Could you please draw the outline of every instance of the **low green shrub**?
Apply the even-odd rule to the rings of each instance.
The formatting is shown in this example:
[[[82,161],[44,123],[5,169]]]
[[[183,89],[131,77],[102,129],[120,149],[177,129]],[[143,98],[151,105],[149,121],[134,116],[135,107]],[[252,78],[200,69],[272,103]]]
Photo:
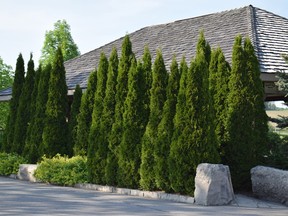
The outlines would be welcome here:
[[[77,156],[70,158],[58,154],[50,159],[44,156],[41,162],[36,170],[35,175],[36,178],[41,181],[57,185],[66,186],[72,186],[78,183],[83,183],[87,182],[87,165],[86,167],[87,157]]]
[[[17,174],[17,173],[19,169],[19,164],[23,164],[27,163],[27,160],[21,156],[18,155],[13,153],[6,153],[2,152],[1,154],[0,152],[0,175],[8,176],[9,175],[13,174]]]

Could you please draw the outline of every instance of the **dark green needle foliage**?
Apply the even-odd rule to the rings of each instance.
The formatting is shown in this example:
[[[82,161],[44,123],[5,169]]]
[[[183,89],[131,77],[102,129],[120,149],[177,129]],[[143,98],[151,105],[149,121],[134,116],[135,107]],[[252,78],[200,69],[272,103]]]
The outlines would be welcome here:
[[[105,177],[106,158],[108,147],[107,145],[103,145],[103,140],[101,136],[100,130],[101,126],[101,119],[103,111],[103,103],[105,95],[107,77],[108,69],[108,61],[104,53],[101,53],[100,60],[98,65],[97,78],[97,85],[95,95],[91,126],[89,134],[87,158],[88,169],[88,173],[89,181],[95,183],[99,184],[103,184],[106,182]]]
[[[67,88],[65,75],[65,71],[62,53],[60,48],[58,48],[56,54],[53,64],[49,82],[48,100],[47,102],[45,114],[45,124],[43,132],[43,150],[47,157],[54,157],[57,153],[62,154],[67,154],[68,132],[68,125],[66,119],[67,110],[68,106],[67,93]]]
[[[168,79],[168,75],[165,66],[161,51],[158,49],[156,58],[153,66],[152,75],[152,84],[150,102],[150,110],[149,121],[142,139],[142,141],[140,175],[141,176],[140,183],[141,188],[147,190],[152,190],[156,188],[155,179],[155,171],[154,173],[155,160],[154,155],[155,145],[157,138],[157,131],[158,125],[161,121],[164,104],[166,100],[166,90]]]
[[[31,112],[32,94],[34,86],[35,77],[34,62],[32,58],[32,54],[31,53],[30,59],[28,63],[27,75],[26,75],[24,84],[20,98],[19,102],[19,106],[17,110],[17,116],[15,124],[14,138],[13,142],[12,151],[20,155],[21,155],[25,145],[26,134],[31,117],[33,113]]]
[[[69,140],[67,148],[67,153],[70,158],[73,154],[73,149],[76,141],[77,135],[77,128],[78,130],[77,123],[77,118],[80,111],[81,100],[82,96],[82,90],[79,85],[76,85],[76,87],[73,96],[73,102],[71,106],[71,112],[68,126],[69,132]]]
[[[175,55],[170,66],[170,71],[167,89],[167,99],[164,105],[162,118],[160,123],[158,126],[158,136],[156,142],[154,154],[155,156],[155,177],[157,189],[158,188],[162,190],[169,191],[170,189],[169,175],[168,162],[167,158],[169,157],[170,150],[170,146],[172,139],[174,129],[174,125],[173,120],[175,115],[176,109],[178,91],[179,89],[180,75]]]
[[[95,94],[97,83],[97,70],[94,70],[89,76],[87,88],[83,95],[81,99],[80,112],[77,118],[77,134],[76,141],[74,147],[74,155],[79,155],[86,156],[87,154],[88,142],[88,138],[92,119],[92,115],[94,103]]]
[[[17,111],[19,106],[20,98],[25,79],[24,76],[25,74],[24,61],[21,53],[17,59],[15,74],[15,75],[12,88],[12,97],[10,101],[10,108],[7,126],[5,137],[2,148],[2,150],[8,153],[11,152],[11,148],[13,144],[14,136],[15,126],[17,115]]]

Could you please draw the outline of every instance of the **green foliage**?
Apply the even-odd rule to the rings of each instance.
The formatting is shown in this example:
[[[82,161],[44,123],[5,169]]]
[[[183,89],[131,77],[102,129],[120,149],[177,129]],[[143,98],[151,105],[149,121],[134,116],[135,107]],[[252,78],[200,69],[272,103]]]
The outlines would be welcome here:
[[[69,140],[67,148],[67,152],[69,156],[72,156],[73,154],[73,148],[75,144],[77,136],[77,119],[80,109],[82,93],[82,91],[79,85],[76,85],[76,87],[73,96],[73,102],[71,106],[71,111],[70,118],[68,123],[69,135]]]
[[[2,153],[4,152],[0,153],[0,175],[7,176],[8,176],[12,174],[17,174],[19,169],[19,165],[27,163],[26,159],[25,159],[21,156],[18,155],[14,153]]]
[[[4,63],[1,57],[0,58],[0,90],[2,90],[12,86],[13,80],[13,76],[12,67]],[[0,129],[5,129],[9,112],[9,103],[7,102],[1,102],[0,105]],[[1,148],[1,142],[0,144],[0,150]]]
[[[74,146],[74,154],[77,155],[81,155],[83,156],[87,154],[89,133],[92,119],[92,115],[94,103],[94,97],[96,89],[97,83],[97,72],[95,69],[90,75],[88,81],[87,89],[84,93],[81,99],[80,112],[77,118],[77,135],[76,142]]]
[[[17,116],[17,112],[19,105],[20,98],[25,79],[24,76],[25,73],[24,62],[22,55],[23,54],[19,54],[16,65],[15,75],[12,88],[12,97],[10,101],[10,107],[8,120],[6,132],[4,141],[2,147],[2,151],[4,151],[8,153],[11,152],[11,148],[13,144],[14,136],[15,125]]]
[[[117,161],[113,159],[114,153],[111,152],[109,148],[109,139],[113,123],[114,123],[115,106],[116,100],[115,101],[116,88],[116,84],[118,72],[118,66],[119,62],[116,48],[113,49],[110,55],[109,62],[106,87],[104,100],[103,105],[103,112],[101,120],[100,132],[102,139],[102,145],[107,147],[107,155],[105,171],[105,179],[107,184],[115,186],[116,184],[116,179],[114,175],[113,167],[117,167],[116,166]]]
[[[155,178],[157,187],[162,190],[169,191],[170,189],[169,175],[168,162],[167,158],[169,157],[170,150],[170,146],[172,139],[174,129],[174,125],[173,120],[175,115],[176,109],[178,91],[179,89],[180,75],[175,55],[170,66],[170,71],[167,89],[167,99],[164,105],[162,119],[158,126],[158,134],[155,147]]]
[[[282,137],[278,134],[273,132],[269,132],[268,135],[268,150],[265,156],[264,165],[273,167],[281,169],[288,169],[288,137],[286,136]]]
[[[141,61],[137,64],[136,60],[133,60],[129,73],[128,82],[128,93],[125,102],[125,110],[123,116],[123,127],[124,131],[123,133],[122,140],[119,147],[119,156],[118,185],[121,187],[135,188],[139,188],[139,182],[140,178],[139,171],[141,160],[141,140],[144,133],[148,117],[147,112],[147,107],[145,103],[146,91],[147,93],[146,84],[146,78]]]
[[[179,134],[178,138],[172,142],[170,154],[170,176],[171,186],[174,191],[190,195],[194,193],[194,177],[195,179],[197,165],[202,162],[215,163],[219,162],[219,156],[217,150],[217,145],[213,122],[213,113],[209,91],[208,74],[208,63],[206,59],[207,53],[207,44],[205,41],[204,36],[201,32],[195,58],[191,63],[187,76],[185,98],[186,96],[186,104],[183,115],[183,121],[181,120],[175,119],[175,132],[179,131],[179,126],[183,131]],[[175,118],[179,118],[181,114],[177,114]],[[178,125],[180,121],[183,125]],[[176,133],[175,138],[176,139],[177,135]]]
[[[87,157],[88,171],[89,181],[93,183],[102,184],[106,183],[105,176],[106,158],[108,147],[107,145],[103,145],[103,139],[100,134],[101,120],[103,109],[103,102],[105,95],[108,67],[108,61],[104,53],[101,53],[100,60],[98,65],[97,80],[97,85],[95,95],[93,111],[92,116],[92,121],[89,136],[88,148]]]
[[[32,94],[34,86],[35,78],[34,62],[32,59],[32,53],[29,61],[27,73],[22,91],[19,102],[19,106],[17,110],[17,116],[15,124],[15,129],[14,134],[13,145],[11,151],[16,153],[20,155],[23,154],[23,150],[25,145],[26,136],[27,128],[28,130],[28,125],[30,122],[32,114],[31,110],[32,98]]]
[[[288,87],[288,77],[287,73],[284,72],[286,71],[277,71],[276,76],[278,78],[278,82],[277,80],[276,85],[277,85],[279,90],[282,91],[286,91],[287,93]],[[286,64],[288,64],[288,55],[283,55],[283,59],[285,60]]]
[[[68,23],[64,20],[58,20],[54,25],[54,30],[46,31],[45,36],[44,44],[42,50],[40,61],[40,63],[44,66],[48,65],[53,63],[57,52],[56,52],[58,47],[62,48],[61,49],[64,61],[71,59],[80,55],[80,52],[77,46],[74,42],[72,36],[70,32],[70,27]]]
[[[106,176],[109,176],[110,179],[116,179],[117,177],[118,164],[114,161],[118,161],[118,150],[121,140],[123,133],[123,123],[124,103],[127,95],[128,89],[128,73],[130,69],[132,59],[135,58],[132,49],[132,45],[130,39],[128,35],[126,35],[123,41],[122,46],[122,50],[120,59],[119,64],[116,89],[116,94],[115,99],[116,97],[115,114],[115,121],[114,121],[109,139],[109,146],[110,154],[107,160],[108,164],[107,162]]]
[[[219,143],[219,151],[221,156],[224,157],[225,153],[222,147],[225,146],[226,140],[226,130],[225,125],[226,123],[228,106],[227,97],[229,90],[228,86],[230,74],[230,67],[228,62],[226,62],[224,55],[221,49],[217,47],[217,49],[212,51],[210,64],[209,69],[209,80],[210,84],[209,87],[212,98],[212,101],[215,112],[215,118],[214,120],[216,136]]]
[[[155,175],[154,168],[155,164],[154,151],[154,146],[156,142],[157,138],[157,127],[161,120],[162,116],[163,108],[166,98],[166,88],[168,79],[168,75],[165,66],[161,51],[158,50],[156,58],[153,66],[152,75],[152,84],[150,102],[150,110],[149,121],[146,127],[146,129],[142,139],[141,157],[140,176],[141,176],[140,183],[142,189],[148,190],[152,190],[156,188],[155,181]]]
[[[237,35],[233,48],[231,77],[229,82],[228,109],[227,123],[228,141],[226,149],[226,162],[230,167],[233,184],[236,189],[248,188],[250,185],[250,169],[258,163],[265,146],[268,128],[267,127],[267,117],[264,109],[263,90],[260,79],[260,74],[259,65],[252,46],[250,42],[246,40],[244,43],[244,49],[242,46],[242,37]]]
[[[66,119],[66,113],[68,105],[67,96],[67,88],[65,76],[65,71],[62,53],[60,47],[57,50],[55,61],[54,61],[50,77],[49,84],[48,99],[46,107],[45,115],[46,115],[45,121],[45,125],[43,131],[43,140],[41,148],[42,148],[44,153],[49,157],[53,157],[58,153],[63,154],[67,154],[68,130]]]
[[[77,156],[70,158],[66,156],[63,157],[58,154],[50,159],[44,156],[41,162],[38,166],[35,173],[35,177],[39,180],[49,183],[57,185],[66,186],[72,186],[78,183],[87,183],[87,170],[86,161],[87,161],[86,157]]]
[[[37,71],[39,78],[39,82],[37,86],[37,93],[35,105],[35,112],[31,122],[28,128],[28,132],[26,140],[25,148],[24,152],[30,163],[36,163],[44,154],[44,149],[39,145],[41,144],[43,140],[42,138],[43,130],[45,123],[45,116],[46,105],[48,98],[49,81],[50,77],[51,69],[51,65],[47,65],[43,70],[41,66],[40,65],[38,72]]]

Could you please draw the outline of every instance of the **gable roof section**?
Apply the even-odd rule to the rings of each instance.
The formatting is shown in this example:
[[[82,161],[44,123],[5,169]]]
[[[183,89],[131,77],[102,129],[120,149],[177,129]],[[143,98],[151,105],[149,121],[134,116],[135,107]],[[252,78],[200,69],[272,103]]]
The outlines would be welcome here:
[[[189,63],[191,59],[194,56],[200,31],[204,29],[205,38],[210,44],[212,48],[221,47],[228,61],[231,61],[232,47],[234,43],[235,36],[239,34],[243,35],[244,37],[251,36],[251,10],[249,6],[243,8],[206,15],[177,21],[170,23],[146,27],[130,34],[129,35],[132,45],[133,51],[138,59],[142,57],[145,45],[148,45],[152,56],[152,61],[155,57],[157,48],[161,48],[163,56],[167,69],[169,69],[170,64],[174,54],[179,62],[184,55]],[[120,56],[123,37],[119,39],[64,63],[65,64],[68,88],[75,88],[76,84],[79,84],[81,88],[86,88],[87,84],[87,80],[90,72],[95,69],[100,58],[100,53],[104,52],[108,58],[113,47],[115,46]]]

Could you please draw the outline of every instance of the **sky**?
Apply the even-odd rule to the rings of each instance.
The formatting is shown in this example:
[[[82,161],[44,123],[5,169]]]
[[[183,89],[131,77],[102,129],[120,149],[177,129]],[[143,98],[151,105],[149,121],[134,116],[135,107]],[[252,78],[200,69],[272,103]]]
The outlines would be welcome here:
[[[16,60],[20,52],[22,53],[26,66],[32,51],[35,63],[37,66],[40,57],[45,37],[45,31],[53,30],[55,21],[65,19],[71,28],[71,34],[81,53],[83,54],[106,44],[119,38],[142,28],[148,26],[172,22],[178,20],[229,10],[250,5],[269,11],[281,16],[288,18],[288,0],[180,0],[48,0],[0,0],[0,56],[6,64],[11,65],[15,70]]]

